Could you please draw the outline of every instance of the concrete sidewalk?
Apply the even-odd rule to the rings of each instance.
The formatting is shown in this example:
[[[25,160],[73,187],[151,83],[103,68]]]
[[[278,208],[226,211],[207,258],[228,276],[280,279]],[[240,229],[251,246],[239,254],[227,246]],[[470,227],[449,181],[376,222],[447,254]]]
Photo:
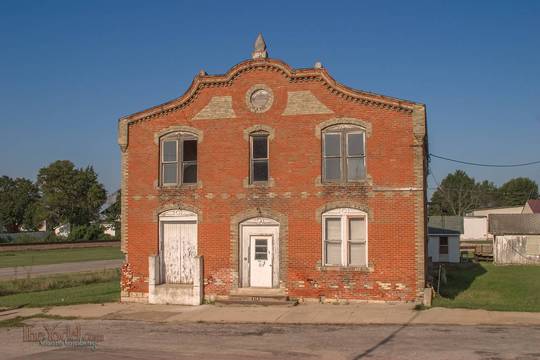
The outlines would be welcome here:
[[[118,268],[122,265],[123,260],[117,259],[105,260],[85,261],[64,263],[44,265],[24,266],[4,268],[0,268],[0,280],[7,280],[50,275],[54,274],[71,273],[76,272],[93,271]]]
[[[482,325],[540,325],[540,313],[510,312],[502,312],[479,310],[436,308],[418,311],[408,304],[359,304],[341,305],[319,304],[303,304],[296,306],[231,306],[204,305],[195,307],[175,305],[161,305],[109,303],[105,304],[88,304],[54,307],[47,309],[22,309],[0,312],[0,321],[18,316],[29,316],[41,313],[52,315],[90,319],[126,320],[179,323],[205,322],[212,323],[257,323],[280,324],[409,324]]]

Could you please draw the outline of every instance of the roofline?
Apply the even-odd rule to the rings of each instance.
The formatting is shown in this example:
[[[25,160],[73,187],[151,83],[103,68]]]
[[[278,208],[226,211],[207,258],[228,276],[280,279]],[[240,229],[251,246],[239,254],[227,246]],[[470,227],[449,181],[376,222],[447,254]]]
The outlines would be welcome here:
[[[518,205],[514,206],[509,206],[493,207],[483,208],[475,209],[470,212],[471,213],[475,211],[492,210],[500,209],[511,208],[516,208],[520,207],[522,208],[525,206],[523,205]]]
[[[511,231],[512,232],[503,231],[501,232],[494,233],[491,235],[495,236],[499,236],[510,235],[519,236],[536,235],[540,235],[540,231],[536,232],[532,232],[528,231],[517,232]]]
[[[460,232],[444,233],[429,233],[428,231],[428,235],[432,236],[433,235],[443,236],[450,235],[462,235],[462,233]]]
[[[181,108],[190,103],[196,98],[201,89],[208,87],[224,87],[232,85],[233,81],[241,74],[252,69],[264,68],[279,72],[292,80],[304,80],[321,81],[331,92],[336,93],[346,99],[393,110],[411,112],[419,107],[425,108],[425,104],[360,90],[349,87],[338,82],[333,78],[325,68],[304,68],[294,69],[284,62],[276,59],[252,59],[241,62],[229,69],[225,74],[217,75],[208,75],[203,72],[196,75],[187,91],[181,96],[155,106],[121,117],[118,122],[127,121],[130,123],[161,115],[175,110]]]

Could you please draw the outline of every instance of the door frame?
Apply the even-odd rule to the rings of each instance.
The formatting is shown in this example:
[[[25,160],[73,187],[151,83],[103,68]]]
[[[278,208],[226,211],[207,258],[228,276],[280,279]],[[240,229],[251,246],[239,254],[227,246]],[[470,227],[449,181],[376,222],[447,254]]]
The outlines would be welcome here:
[[[156,276],[156,284],[160,284],[165,283],[165,265],[163,260],[164,250],[164,223],[195,223],[195,256],[198,256],[198,218],[197,214],[186,210],[169,210],[159,214],[159,226],[158,247],[159,265],[159,276]]]
[[[251,266],[250,259],[251,255],[249,246],[250,240],[252,235],[265,236],[272,236],[272,284],[271,288],[279,288],[280,281],[280,255],[279,236],[280,224],[276,221],[272,219],[263,217],[259,217],[246,220],[240,223],[240,228],[238,242],[239,260],[238,264],[239,268],[239,276],[238,287],[242,288],[246,288],[250,287]]]

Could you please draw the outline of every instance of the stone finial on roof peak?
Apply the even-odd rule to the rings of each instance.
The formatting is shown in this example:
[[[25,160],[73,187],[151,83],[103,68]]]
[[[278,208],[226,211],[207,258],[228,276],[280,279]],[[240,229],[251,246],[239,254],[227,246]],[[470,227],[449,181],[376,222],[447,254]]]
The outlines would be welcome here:
[[[252,58],[255,59],[261,59],[268,58],[268,54],[266,44],[262,35],[262,33],[259,33],[256,40],[254,44],[254,50],[252,53]]]

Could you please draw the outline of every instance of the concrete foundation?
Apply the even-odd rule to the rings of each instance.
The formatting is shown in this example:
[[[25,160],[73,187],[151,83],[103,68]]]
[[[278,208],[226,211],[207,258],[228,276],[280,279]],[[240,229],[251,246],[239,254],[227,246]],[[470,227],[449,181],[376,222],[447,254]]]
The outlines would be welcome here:
[[[203,302],[203,261],[202,257],[195,257],[194,265],[193,280],[193,284],[171,284],[163,283],[161,271],[160,256],[149,256],[149,289],[148,302],[151,304],[167,304],[190,305],[201,305]]]

